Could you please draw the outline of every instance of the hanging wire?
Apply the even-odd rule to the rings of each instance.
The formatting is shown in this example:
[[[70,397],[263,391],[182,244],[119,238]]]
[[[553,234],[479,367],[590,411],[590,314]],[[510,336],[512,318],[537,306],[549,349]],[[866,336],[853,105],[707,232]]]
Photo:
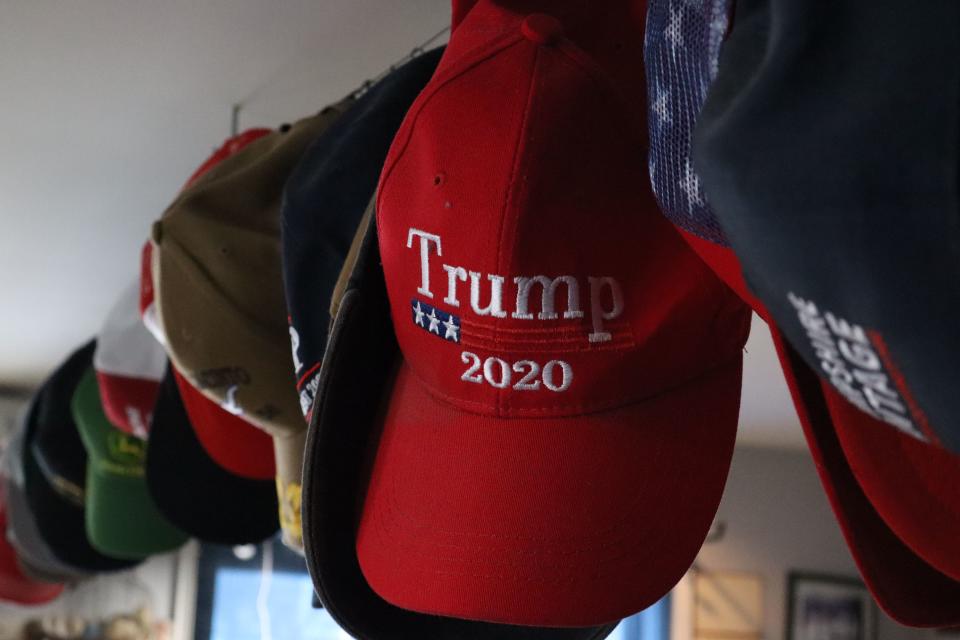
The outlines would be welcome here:
[[[450,27],[448,26],[438,31],[429,38],[415,47],[406,55],[393,63],[389,67],[373,78],[365,81],[352,93],[353,97],[357,98],[362,95],[373,86],[400,67],[412,60],[423,54],[427,49],[432,44],[450,31]]]
[[[431,45],[450,31],[450,26],[441,29],[415,47],[407,54],[396,61],[376,76],[363,82],[350,94],[354,99],[358,98],[385,77],[401,66],[423,54]],[[239,132],[240,113],[244,106],[250,102],[271,82],[272,78],[252,91],[244,98],[231,105],[230,130],[231,136],[236,136]]]

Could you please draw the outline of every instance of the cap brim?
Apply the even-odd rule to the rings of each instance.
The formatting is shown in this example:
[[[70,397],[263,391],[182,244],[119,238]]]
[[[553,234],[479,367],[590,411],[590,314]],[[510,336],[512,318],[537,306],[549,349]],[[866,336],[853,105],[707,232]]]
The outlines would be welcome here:
[[[814,458],[821,481],[854,559],[868,587],[881,608],[893,619],[905,625],[921,627],[944,627],[960,625],[960,584],[922,560],[888,527],[864,492],[854,474],[838,439],[819,377],[789,345],[772,325],[771,332],[811,452]]]
[[[316,590],[327,610],[342,628],[360,640],[404,640],[408,638],[457,638],[461,640],[600,640],[608,636],[616,625],[571,629],[551,629],[493,624],[418,613],[393,606],[373,591],[362,575],[357,557],[355,529],[367,476],[371,449],[379,425],[380,399],[389,385],[398,351],[390,322],[374,224],[360,230],[366,234],[349,284],[335,315],[326,351],[306,445],[303,479],[303,510],[304,540],[308,567]]]
[[[84,508],[72,503],[60,495],[48,482],[27,447],[23,458],[25,487],[28,506],[34,517],[38,533],[54,555],[59,561],[84,571],[100,573],[129,569],[139,564],[139,560],[120,559],[100,553],[91,545],[86,534]]]
[[[201,445],[216,464],[235,475],[256,480],[273,480],[276,473],[272,440],[269,434],[239,417],[225,411],[215,402],[193,387],[174,367],[174,374],[181,399],[196,436]]]
[[[739,360],[675,391],[615,410],[563,419],[510,419],[466,413],[433,396],[405,363],[400,367],[384,424],[358,534],[358,555],[366,579],[379,594],[403,608],[464,618],[529,624],[579,626],[608,622],[636,613],[661,599],[690,567],[716,514],[731,459],[738,415],[741,365]]]
[[[168,370],[161,384],[147,448],[146,473],[148,491],[159,511],[175,526],[190,535],[206,542],[235,545],[261,542],[275,534],[278,528],[277,497],[273,480],[255,480],[235,475],[216,464],[200,444],[189,421],[172,373]]]
[[[126,477],[100,470],[89,464],[87,479],[86,529],[92,546],[101,552],[115,557],[141,559],[153,554],[163,553],[177,549],[187,541],[187,536],[168,522],[157,510],[148,492],[144,477]]]
[[[921,558],[955,580],[960,580],[960,457],[932,444],[924,443],[862,412],[845,400],[829,385],[823,383],[824,393],[840,442],[854,475],[877,511],[891,529]]]

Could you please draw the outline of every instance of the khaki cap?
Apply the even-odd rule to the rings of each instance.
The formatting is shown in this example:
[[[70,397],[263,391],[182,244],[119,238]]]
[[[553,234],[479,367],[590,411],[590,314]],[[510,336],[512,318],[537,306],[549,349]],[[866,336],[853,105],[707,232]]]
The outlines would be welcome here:
[[[213,168],[182,193],[152,227],[154,296],[170,357],[179,371],[206,396],[273,435],[281,520],[286,544],[302,549],[298,504],[306,429],[296,393],[282,278],[280,240],[280,209],[284,184],[307,147],[354,102],[350,97],[312,116],[260,138]]]

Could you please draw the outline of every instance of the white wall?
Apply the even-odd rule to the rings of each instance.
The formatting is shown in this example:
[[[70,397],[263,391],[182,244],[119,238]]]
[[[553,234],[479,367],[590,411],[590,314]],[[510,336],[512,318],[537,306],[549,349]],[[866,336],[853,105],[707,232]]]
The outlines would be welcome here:
[[[795,570],[859,577],[821,486],[809,453],[738,446],[717,519],[726,525],[726,533],[719,541],[705,545],[697,559],[696,566],[702,571],[738,571],[758,574],[763,582],[763,639],[774,640],[784,638],[788,571]],[[691,583],[689,574],[674,592],[673,639],[680,640],[691,639]],[[932,632],[903,628],[878,611],[880,617],[879,640],[908,640],[933,637]]]

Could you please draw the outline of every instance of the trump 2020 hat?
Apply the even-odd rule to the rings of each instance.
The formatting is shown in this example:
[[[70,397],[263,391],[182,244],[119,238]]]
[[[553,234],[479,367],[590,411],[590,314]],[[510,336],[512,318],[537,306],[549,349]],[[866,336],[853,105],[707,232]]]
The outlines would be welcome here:
[[[834,394],[785,342],[763,306],[746,287],[738,261],[706,197],[690,157],[691,140],[702,103],[715,76],[720,48],[718,41],[729,31],[727,11],[733,3],[707,3],[695,6],[680,0],[652,0],[649,4],[645,54],[651,148],[650,173],[663,213],[676,225],[693,249],[748,303],[768,322],[817,471],[857,566],[878,603],[894,620],[914,626],[952,626],[960,624],[960,585],[922,560],[890,529],[864,493],[841,446],[826,398]],[[748,19],[747,7],[738,7],[734,34],[737,41],[749,37],[764,47],[767,25]],[[757,60],[748,50],[743,55],[725,47],[726,64],[733,56]],[[683,24],[682,32],[677,31],[676,24]]]
[[[219,404],[273,435],[279,495],[283,514],[299,513],[287,503],[300,497],[284,491],[290,485],[299,486],[306,428],[294,388],[295,377],[291,356],[281,268],[280,241],[280,208],[283,185],[308,145],[354,102],[350,97],[320,113],[258,139],[213,167],[182,192],[152,228],[154,293],[172,362],[190,383]],[[284,518],[284,539],[292,548],[302,547],[298,523]]]
[[[172,525],[157,509],[147,490],[145,475],[146,442],[114,427],[107,418],[100,400],[95,372],[91,368],[80,380],[72,400],[73,415],[87,454],[86,499],[85,503],[86,531],[91,544],[100,551],[115,557],[144,558],[150,555],[172,551],[188,541],[187,535]]]
[[[957,130],[960,112],[960,4],[936,1],[916,8],[889,1],[858,5],[838,16],[800,1],[738,3],[735,26],[720,58],[719,71],[696,128],[694,154],[707,194],[743,268],[744,279],[792,347],[831,387],[826,398],[841,446],[865,494],[894,532],[923,560],[955,579],[960,579],[960,454],[960,402],[943,383],[959,375],[960,339],[953,319],[960,310],[960,234],[957,177],[960,143],[945,131]],[[839,62],[825,66],[817,61],[830,58]]]
[[[59,560],[82,571],[106,572],[134,567],[140,561],[118,558],[98,552],[90,543],[85,530],[86,478],[87,456],[72,415],[71,400],[82,376],[91,367],[95,344],[93,340],[72,354],[42,385],[34,401],[36,405],[27,428],[23,459],[25,495],[39,532],[45,543]]]
[[[297,391],[302,412],[309,421],[331,318],[329,311],[331,295],[360,219],[375,189],[386,154],[397,130],[410,105],[429,80],[439,60],[442,48],[421,55],[390,73],[357,99],[356,103],[311,144],[287,182],[284,191],[281,218],[283,272]]]
[[[429,638],[440,640],[598,640],[607,637],[617,624],[580,628],[548,628],[506,625],[418,613],[392,605],[373,591],[361,572],[356,551],[356,528],[371,456],[376,444],[382,417],[382,405],[396,369],[399,352],[392,329],[378,247],[371,200],[346,258],[331,304],[333,321],[320,378],[305,451],[303,493],[303,518],[306,561],[316,591],[328,612],[344,630],[360,640],[402,640],[408,638]]]
[[[389,602],[415,611],[511,624],[577,626],[605,623],[638,612],[664,596],[691,565],[714,517],[729,466],[739,407],[742,351],[750,316],[657,210],[640,152],[644,139],[620,65],[620,48],[641,46],[626,31],[610,42],[601,35],[618,28],[634,8],[626,1],[601,16],[572,1],[563,22],[547,14],[520,15],[490,2],[477,2],[453,35],[436,74],[409,111],[387,158],[377,196],[377,227],[392,320],[403,357],[390,393],[358,533],[357,548],[361,568],[371,587]]]
[[[109,314],[97,340],[97,347],[94,353],[94,364],[103,410],[111,423],[119,429],[142,439],[146,439],[160,381],[166,367],[167,357],[162,345],[154,338],[143,324],[139,310],[140,282],[135,281],[125,288]]]

